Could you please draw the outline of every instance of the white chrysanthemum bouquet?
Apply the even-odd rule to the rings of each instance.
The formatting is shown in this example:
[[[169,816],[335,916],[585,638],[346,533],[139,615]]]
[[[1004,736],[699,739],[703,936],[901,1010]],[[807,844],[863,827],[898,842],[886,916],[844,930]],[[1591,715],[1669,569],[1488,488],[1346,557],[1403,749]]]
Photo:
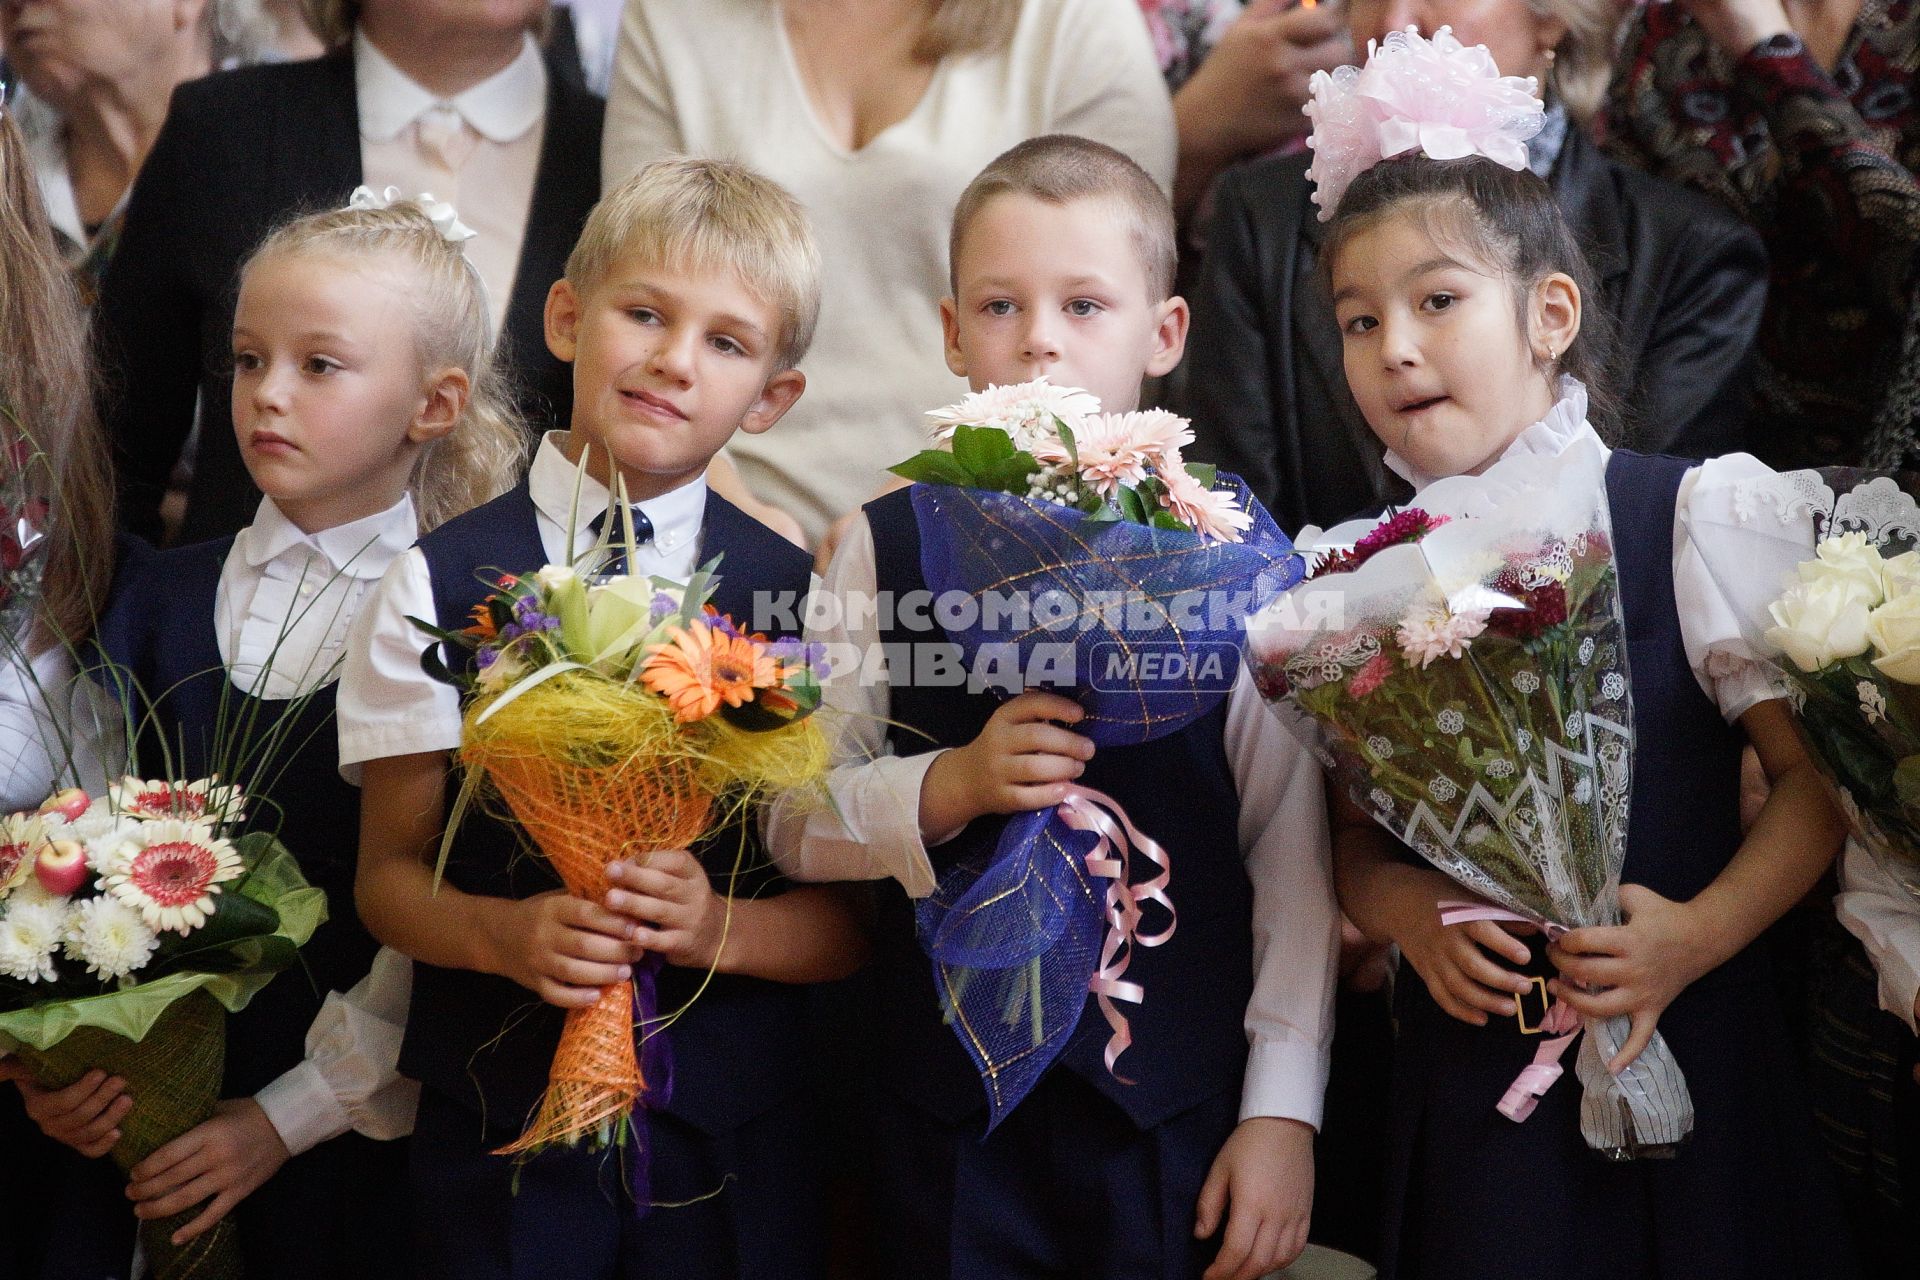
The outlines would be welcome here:
[[[97,800],[74,788],[53,796],[36,811],[0,816],[0,1051],[18,1057],[41,1084],[60,1088],[96,1068],[126,1078],[136,1106],[124,1119],[113,1157],[123,1170],[212,1115],[222,1081],[225,1013],[239,1009],[296,954],[326,916],[324,892],[306,884],[293,857],[273,835],[260,831],[232,837],[244,813],[240,789],[208,780],[176,784],[128,778]],[[239,1258],[230,1219],[177,1249],[170,1235],[198,1212],[194,1209],[173,1218],[143,1224],[143,1239],[154,1276],[238,1276]]]

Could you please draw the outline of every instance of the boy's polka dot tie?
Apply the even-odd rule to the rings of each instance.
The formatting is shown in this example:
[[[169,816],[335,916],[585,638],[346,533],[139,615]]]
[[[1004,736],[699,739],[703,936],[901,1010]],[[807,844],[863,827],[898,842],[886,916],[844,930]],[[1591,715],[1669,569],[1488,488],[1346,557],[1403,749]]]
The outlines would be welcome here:
[[[608,559],[598,572],[604,575],[623,575],[629,572],[623,539],[623,525],[615,518]],[[631,507],[634,542],[636,547],[651,541],[655,535],[651,520],[638,505]],[[597,541],[613,512],[607,509],[595,516],[588,526],[589,533]]]

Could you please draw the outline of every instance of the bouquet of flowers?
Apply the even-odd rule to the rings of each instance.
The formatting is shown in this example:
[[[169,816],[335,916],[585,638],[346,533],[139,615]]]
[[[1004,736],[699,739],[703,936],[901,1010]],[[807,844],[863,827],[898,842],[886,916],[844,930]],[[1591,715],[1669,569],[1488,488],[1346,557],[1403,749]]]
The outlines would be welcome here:
[[[1750,656],[1773,663],[1787,682],[1790,701],[1816,764],[1834,787],[1858,841],[1909,891],[1920,895],[1920,676],[1920,512],[1913,493],[1914,478],[1838,468],[1749,476],[1697,492],[1687,514],[1689,536],[1738,618]]]
[[[1181,458],[1193,435],[1185,420],[1161,410],[1103,415],[1092,395],[1040,381],[979,391],[931,416],[937,444],[891,470],[916,483],[911,495],[921,541],[921,570],[947,633],[980,683],[1008,695],[1043,686],[1075,698],[1087,713],[1075,728],[1101,745],[1136,744],[1178,731],[1210,711],[1230,692],[1241,666],[1241,624],[1254,609],[1300,575],[1290,544],[1238,479]],[[1077,1023],[1091,989],[1114,1030],[1107,1051],[1109,1068],[1128,1042],[1127,1025],[1110,1002],[1140,999],[1138,986],[1121,981],[1131,946],[1163,942],[1174,930],[1165,852],[1135,830],[1112,799],[1078,786],[1063,806],[1009,820],[989,861],[952,870],[920,908],[918,926],[951,1020],[974,1029],[960,1038],[983,1077],[996,1124],[1051,1064]],[[1129,857],[1135,849],[1154,868],[1147,879],[1134,883]],[[1164,927],[1149,935],[1141,926],[1148,905],[1164,914]]]
[[[550,863],[570,892],[597,902],[606,896],[609,864],[660,849],[687,847],[755,802],[823,782],[830,757],[824,736],[807,717],[818,707],[825,666],[819,647],[746,633],[707,605],[717,559],[685,585],[634,575],[595,575],[592,568],[608,559],[614,521],[580,566],[548,565],[529,575],[502,574],[465,631],[447,632],[414,618],[414,623],[473,659],[471,673],[449,670],[433,646],[423,659],[429,670],[469,693],[459,756],[466,778],[448,827],[450,839],[465,805],[483,787]],[[524,1134],[501,1153],[531,1153],[553,1145],[622,1143],[630,1135],[632,1110],[662,1071],[654,992],[657,956],[629,981],[608,989],[593,1007],[568,1011],[544,1098]],[[627,556],[633,551],[630,517],[619,493]],[[635,1046],[635,1022],[643,1025],[651,1070]]]
[[[325,894],[306,884],[293,857],[272,835],[256,832],[232,838],[246,801],[237,788],[206,780],[182,784],[128,778],[97,800],[71,788],[50,798],[37,811],[0,817],[0,1049],[20,1059],[43,1086],[64,1088],[95,1068],[127,1078],[134,1103],[111,1156],[123,1171],[213,1115],[222,1080],[225,1012],[239,1010],[283,967],[326,917]],[[169,1237],[199,1213],[193,1209],[141,1227],[146,1256],[155,1277],[239,1277],[241,1268],[232,1218],[176,1249]]]
[[[48,544],[51,473],[27,439],[14,433],[0,433],[5,465],[0,474],[0,634],[14,644],[29,633],[28,623],[37,602]]]
[[[1441,480],[1421,492],[1421,507],[1333,529],[1317,541],[1324,553],[1308,580],[1250,623],[1254,677],[1353,800],[1413,850],[1495,907],[1461,906],[1446,917],[1523,919],[1554,935],[1569,928],[1615,923],[1626,830],[1633,725],[1626,648],[1600,451],[1583,443],[1556,457],[1515,457],[1479,475]],[[1679,1141],[1692,1127],[1692,1106],[1670,1052],[1660,1037],[1618,1078],[1605,1069],[1630,1030],[1625,1017],[1591,1024],[1579,1057],[1583,1131],[1590,1146],[1617,1155],[1647,1155]],[[1521,1121],[1560,1072],[1557,1060],[1581,1028],[1568,1009],[1557,1005],[1547,1017],[1555,1036],[1500,1104],[1502,1113]]]

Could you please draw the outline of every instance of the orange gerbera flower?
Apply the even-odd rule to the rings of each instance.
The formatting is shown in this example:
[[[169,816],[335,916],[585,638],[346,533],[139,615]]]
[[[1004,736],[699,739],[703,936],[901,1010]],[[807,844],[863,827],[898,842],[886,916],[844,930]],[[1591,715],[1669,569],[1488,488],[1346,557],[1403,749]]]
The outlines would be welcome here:
[[[644,686],[665,696],[679,723],[699,721],[712,714],[723,703],[736,707],[753,700],[756,690],[770,688],[778,683],[778,665],[765,650],[744,638],[727,634],[697,619],[688,626],[673,628],[671,641],[653,645],[640,673]]]

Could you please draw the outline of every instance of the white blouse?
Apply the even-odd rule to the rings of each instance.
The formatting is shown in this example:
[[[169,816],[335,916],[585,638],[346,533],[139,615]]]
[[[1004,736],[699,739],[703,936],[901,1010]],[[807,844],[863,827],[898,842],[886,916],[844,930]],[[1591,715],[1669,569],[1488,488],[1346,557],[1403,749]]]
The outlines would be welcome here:
[[[418,536],[417,518],[410,498],[405,495],[386,511],[309,535],[285,516],[270,497],[262,499],[252,524],[238,534],[224,563],[215,598],[215,633],[220,656],[234,685],[243,692],[266,700],[291,701],[337,678],[350,625],[369,589]]]
[[[952,209],[965,185],[997,155],[1026,138],[1054,132],[1085,135],[1134,157],[1165,189],[1172,183],[1177,143],[1171,107],[1136,0],[1025,0],[1010,46],[1003,53],[944,58],[915,109],[855,152],[840,146],[822,127],[801,81],[777,0],[631,0],[626,9],[607,112],[603,149],[603,186],[611,188],[646,163],[674,153],[730,157],[748,163],[792,191],[808,212],[825,264],[821,313],[812,348],[802,365],[809,379],[805,395],[771,433],[736,437],[728,448],[751,491],[796,517],[816,544],[831,521],[870,498],[890,465],[924,446],[923,412],[957,399],[967,388],[945,366],[938,303],[948,291],[947,247]]]

